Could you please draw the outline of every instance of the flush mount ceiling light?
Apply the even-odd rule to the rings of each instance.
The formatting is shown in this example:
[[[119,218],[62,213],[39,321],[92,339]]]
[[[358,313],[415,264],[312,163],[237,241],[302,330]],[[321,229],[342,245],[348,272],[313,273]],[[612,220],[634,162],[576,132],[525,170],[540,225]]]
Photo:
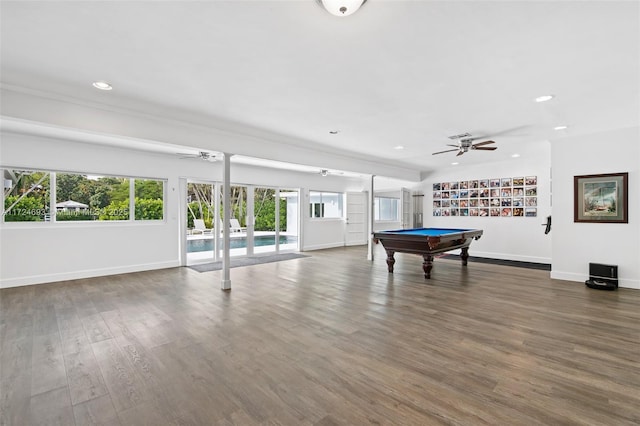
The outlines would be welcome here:
[[[393,148],[396,150],[403,150],[404,148],[404,146],[400,145],[396,146]]]
[[[568,126],[564,125],[560,125],[555,127],[554,126],[554,130],[558,131],[560,130],[564,130],[568,128]]]
[[[535,98],[535,102],[541,103],[539,102],[545,102],[549,101],[554,98],[554,95],[545,95]]]
[[[511,156],[512,158],[516,158],[520,157],[520,154],[514,153],[516,154],[512,154]]]
[[[100,90],[103,90],[108,91],[113,89],[113,87],[108,83],[104,81],[97,81],[93,83],[93,85],[94,87]]]
[[[452,162],[451,165],[455,165],[453,166],[458,165],[459,165],[459,162]]]
[[[333,15],[342,17],[350,15],[356,12],[367,0],[316,0],[319,4],[323,6],[327,11]]]

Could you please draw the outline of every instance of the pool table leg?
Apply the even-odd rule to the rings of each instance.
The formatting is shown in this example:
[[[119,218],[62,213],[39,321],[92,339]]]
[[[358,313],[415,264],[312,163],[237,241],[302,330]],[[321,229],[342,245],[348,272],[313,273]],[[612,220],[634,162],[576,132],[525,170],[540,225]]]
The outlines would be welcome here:
[[[466,247],[461,249],[461,253],[460,257],[462,262],[462,265],[467,265],[467,261],[469,256],[468,251],[468,247]]]
[[[386,262],[388,266],[388,271],[389,273],[393,273],[395,260],[394,255],[395,252],[392,250],[386,250],[387,256]]]
[[[424,254],[426,255],[423,255],[424,262],[423,263],[423,269],[425,278],[430,278],[430,273],[433,266],[433,259],[434,259],[433,255],[428,254]]]

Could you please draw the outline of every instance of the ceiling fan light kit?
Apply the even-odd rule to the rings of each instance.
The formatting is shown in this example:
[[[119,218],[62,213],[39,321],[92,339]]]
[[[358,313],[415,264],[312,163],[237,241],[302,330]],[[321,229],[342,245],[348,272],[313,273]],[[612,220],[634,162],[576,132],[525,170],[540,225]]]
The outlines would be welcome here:
[[[200,159],[204,161],[214,162],[217,161],[216,155],[205,151],[200,151],[196,154],[190,154],[180,153],[177,155],[181,155],[180,159],[187,159],[191,158]]]
[[[446,150],[434,153],[431,155],[435,155],[450,152],[458,151],[457,156],[462,155],[470,150],[481,150],[492,151],[497,149],[497,147],[489,147],[485,145],[495,144],[495,141],[491,140],[475,143],[472,142],[478,139],[481,139],[481,137],[474,137],[467,133],[457,135],[449,136],[449,139],[458,140],[458,144],[447,144],[447,146],[455,147],[454,149]]]
[[[326,10],[333,15],[341,17],[348,16],[356,12],[367,0],[315,0]]]

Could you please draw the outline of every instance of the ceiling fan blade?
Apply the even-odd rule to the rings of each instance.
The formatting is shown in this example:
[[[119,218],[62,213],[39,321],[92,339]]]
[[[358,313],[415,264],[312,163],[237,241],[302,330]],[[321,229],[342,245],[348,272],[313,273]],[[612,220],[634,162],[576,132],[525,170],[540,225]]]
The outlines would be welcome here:
[[[458,144],[446,144],[446,146],[450,146],[459,148],[461,146]]]
[[[455,156],[460,156],[464,154],[466,151],[462,150],[459,150],[459,153]]]
[[[473,146],[472,149],[477,150],[495,150],[498,148],[496,147],[481,147]]]
[[[450,152],[456,151],[460,150],[456,148],[456,149],[447,150],[433,153],[432,155],[440,154]]]
[[[492,144],[496,142],[492,140],[490,140],[488,141],[480,142],[472,145],[477,146],[481,146],[489,144]]]

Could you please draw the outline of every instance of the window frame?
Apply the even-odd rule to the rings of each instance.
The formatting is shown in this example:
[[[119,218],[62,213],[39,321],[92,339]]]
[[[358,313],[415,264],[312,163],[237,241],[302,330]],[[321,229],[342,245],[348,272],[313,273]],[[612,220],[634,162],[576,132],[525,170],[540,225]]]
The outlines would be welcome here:
[[[49,212],[49,219],[38,221],[5,221],[5,204],[4,184],[0,199],[2,206],[2,216],[0,219],[0,226],[23,226],[27,225],[44,226],[88,226],[89,223],[93,226],[106,226],[103,224],[112,223],[131,225],[136,224],[152,224],[167,223],[167,206],[168,178],[141,176],[123,175],[108,173],[85,172],[64,170],[46,169],[27,167],[19,167],[2,165],[0,168],[3,172],[3,183],[4,181],[4,170],[10,170],[25,171],[35,173],[45,173],[49,175],[49,202],[48,206]],[[78,220],[56,221],[57,178],[59,174],[71,174],[87,176],[108,177],[128,179],[129,187],[128,197],[129,199],[129,218],[121,220]],[[162,182],[162,219],[135,219],[135,184],[136,180],[150,180]]]
[[[345,216],[345,194],[341,192],[333,191],[329,191],[309,190],[309,200],[308,198],[309,213],[308,218],[311,220],[344,220]],[[339,204],[340,216],[325,216],[326,210],[325,205],[326,203],[322,202],[322,194],[329,194],[337,196],[340,201]],[[318,194],[320,198],[320,202],[312,202],[312,194]],[[320,208],[320,212],[321,216],[314,216],[315,208],[317,204]]]
[[[400,222],[401,214],[400,208],[401,204],[401,199],[399,198],[387,196],[374,196],[374,222]],[[387,200],[391,200],[395,201],[396,206],[395,211],[395,219],[380,219],[380,210],[381,212],[380,203],[381,199]]]

